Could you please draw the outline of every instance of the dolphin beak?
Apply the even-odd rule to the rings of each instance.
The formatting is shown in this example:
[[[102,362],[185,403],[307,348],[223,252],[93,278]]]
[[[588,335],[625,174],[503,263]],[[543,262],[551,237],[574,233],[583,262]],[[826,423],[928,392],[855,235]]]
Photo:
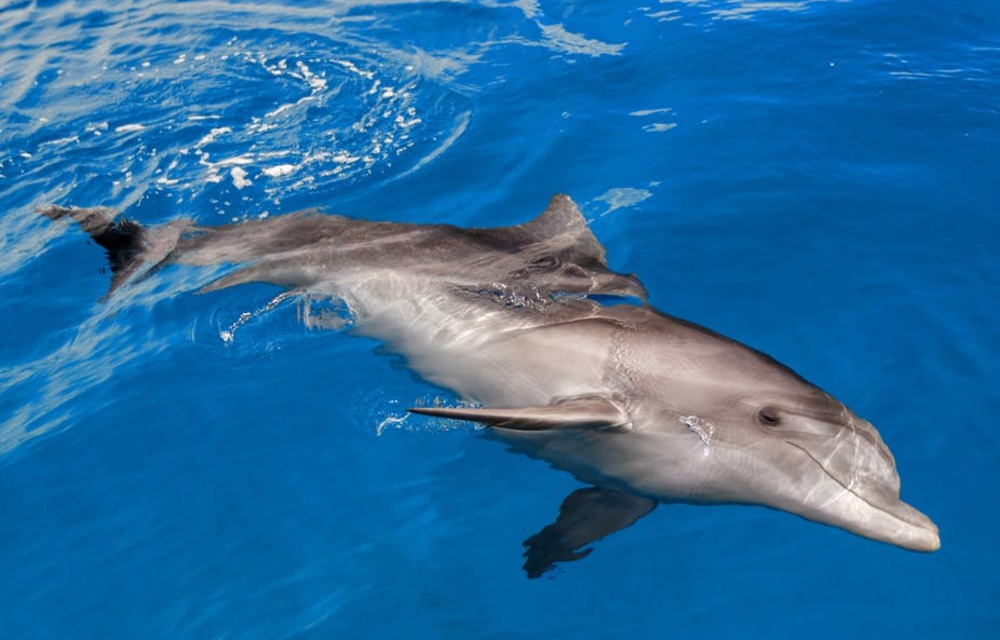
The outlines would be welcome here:
[[[933,552],[940,548],[939,528],[924,514],[897,498],[891,501],[872,501],[850,490],[842,489],[825,504],[819,517],[806,515],[811,519],[840,527],[866,538],[920,552]]]
[[[894,506],[888,507],[875,506],[895,522],[885,523],[889,525],[884,530],[884,537],[870,536],[879,540],[891,543],[910,550],[924,552],[935,552],[941,547],[938,527],[928,517],[905,502],[899,501]]]
[[[840,527],[867,538],[915,551],[932,552],[940,548],[939,528],[925,515],[900,499],[898,489],[898,475],[893,483],[851,485],[855,483],[843,481],[828,469],[804,447],[792,442],[785,441],[814,461],[826,479],[811,492],[812,503],[802,510],[788,509],[812,520]]]

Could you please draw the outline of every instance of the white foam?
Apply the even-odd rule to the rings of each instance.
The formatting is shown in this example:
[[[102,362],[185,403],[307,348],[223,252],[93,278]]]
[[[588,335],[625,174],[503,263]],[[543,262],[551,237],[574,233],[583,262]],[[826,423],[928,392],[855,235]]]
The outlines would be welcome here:
[[[261,173],[273,178],[290,175],[291,174],[298,170],[298,166],[290,164],[282,164],[271,167],[264,168]]]
[[[38,146],[41,148],[48,146],[60,146],[77,142],[79,142],[79,137],[74,135],[64,138],[57,139],[40,143]]]
[[[232,168],[230,172],[234,185],[238,190],[253,184],[247,177],[247,172],[241,167],[237,166]]]
[[[580,34],[569,32],[561,23],[552,25],[539,25],[542,30],[544,42],[549,48],[571,54],[586,54],[594,57],[608,55],[620,55],[626,44],[613,44],[605,43],[595,39],[590,39]]]
[[[350,61],[338,60],[333,61],[333,62],[364,78],[369,80],[374,78],[374,73],[370,71],[364,71],[358,68],[358,67]]]
[[[633,111],[628,115],[639,117],[643,117],[651,115],[658,114],[662,113],[667,114],[673,113],[673,109],[666,107],[664,108],[658,108],[642,110]]]
[[[297,66],[302,75],[303,79],[309,84],[314,94],[318,93],[326,89],[327,85],[326,79],[316,74],[312,73],[308,66],[304,62],[298,61]]]
[[[87,125],[85,129],[85,133],[91,133],[96,136],[100,136],[103,132],[109,129],[109,122],[101,122],[99,123],[92,123]]]
[[[196,143],[195,148],[198,149],[212,143],[220,136],[225,134],[232,133],[233,129],[227,126],[223,127],[214,128],[200,140]]]

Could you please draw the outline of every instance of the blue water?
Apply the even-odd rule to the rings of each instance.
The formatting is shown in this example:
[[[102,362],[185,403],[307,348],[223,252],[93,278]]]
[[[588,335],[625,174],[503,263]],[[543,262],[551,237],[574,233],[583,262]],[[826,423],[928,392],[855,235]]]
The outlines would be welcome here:
[[[1000,298],[1000,5],[993,0],[671,1],[298,2],[9,0],[0,7],[0,632],[2,638],[994,638],[1000,621],[998,374]],[[35,208],[51,203],[112,206],[149,225],[186,216],[212,225],[314,207],[374,219],[490,226],[528,220],[558,191],[577,199],[617,270],[639,273],[657,306],[765,350],[825,388],[877,426],[897,458],[905,498],[940,525],[943,548],[933,555],[911,553],[763,508],[667,505],[544,579],[528,581],[521,570],[521,541],[548,524],[577,481],[460,427],[450,430],[404,414],[407,405],[452,396],[415,378],[373,341],[301,326],[294,301],[270,305],[279,290],[256,284],[203,296],[176,293],[192,274],[172,266],[106,303],[102,253],[78,232],[40,218]]]

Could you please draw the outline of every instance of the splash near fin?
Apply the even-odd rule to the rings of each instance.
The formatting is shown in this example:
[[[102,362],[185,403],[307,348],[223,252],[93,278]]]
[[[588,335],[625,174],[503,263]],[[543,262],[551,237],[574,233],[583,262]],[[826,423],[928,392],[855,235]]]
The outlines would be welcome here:
[[[102,301],[135,275],[148,272],[165,261],[176,246],[185,223],[171,223],[149,230],[133,220],[125,218],[115,220],[119,214],[112,209],[104,207],[82,208],[53,205],[40,210],[41,214],[52,220],[59,220],[67,217],[73,220],[99,245],[105,249],[112,275],[110,286]]]
[[[523,542],[525,562],[523,567],[529,579],[537,578],[555,567],[557,562],[565,562],[579,560],[589,555],[593,548],[581,548],[617,531],[628,527],[654,509],[657,503],[651,499],[613,490],[593,487],[577,490],[568,496],[562,504],[556,521]]]
[[[409,408],[408,412],[438,417],[477,422],[496,428],[526,431],[541,431],[557,429],[602,429],[627,430],[631,428],[630,418],[625,410],[608,397],[594,394],[559,399],[548,405],[537,407],[513,408],[458,408],[424,407]]]

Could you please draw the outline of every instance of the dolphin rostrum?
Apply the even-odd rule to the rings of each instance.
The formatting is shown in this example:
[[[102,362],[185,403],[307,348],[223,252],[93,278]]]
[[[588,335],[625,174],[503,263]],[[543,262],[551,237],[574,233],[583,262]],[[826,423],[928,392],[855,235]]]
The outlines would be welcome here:
[[[692,323],[669,316],[646,304],[646,291],[637,278],[608,270],[604,249],[569,196],[556,195],[539,217],[520,225],[489,229],[367,221],[307,212],[208,228],[182,220],[147,229],[106,209],[50,207],[42,212],[52,220],[70,217],[107,250],[112,270],[111,292],[167,263],[217,267],[202,293],[253,281],[273,283],[305,296],[337,298],[350,312],[356,333],[382,340],[426,380],[456,392],[469,406],[412,408],[414,413],[480,423],[513,448],[569,472],[588,486],[567,497],[555,522],[525,542],[525,571],[535,578],[559,562],[581,558],[591,552],[585,546],[643,517],[659,502],[760,504],[911,550],[934,551],[940,547],[938,529],[929,518],[902,501],[894,458],[874,427],[832,397],[765,354]]]

